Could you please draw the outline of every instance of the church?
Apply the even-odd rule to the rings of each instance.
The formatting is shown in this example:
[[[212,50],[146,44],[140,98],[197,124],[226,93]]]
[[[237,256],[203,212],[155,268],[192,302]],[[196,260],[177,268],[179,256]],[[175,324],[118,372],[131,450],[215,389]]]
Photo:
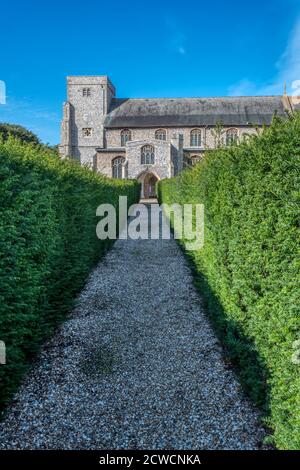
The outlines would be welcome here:
[[[299,97],[291,97],[285,93],[281,96],[257,96],[193,98],[117,98],[114,86],[108,76],[68,76],[67,81],[67,100],[63,106],[60,152],[61,157],[72,157],[95,171],[114,178],[135,178],[141,182],[141,197],[148,198],[155,197],[155,187],[158,180],[176,175],[186,166],[203,158],[205,152],[221,145],[227,145],[246,137],[264,125],[269,125],[275,112],[282,117],[291,112],[298,105]]]

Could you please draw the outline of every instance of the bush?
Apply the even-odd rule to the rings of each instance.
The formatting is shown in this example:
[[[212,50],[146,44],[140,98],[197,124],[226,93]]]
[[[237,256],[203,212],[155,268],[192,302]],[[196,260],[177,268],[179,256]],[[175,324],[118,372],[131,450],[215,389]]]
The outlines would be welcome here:
[[[22,126],[14,124],[2,123],[0,123],[0,135],[3,141],[7,140],[10,136],[18,139],[22,141],[23,142],[32,143],[30,144],[40,145],[40,141],[38,137],[32,132]]]
[[[192,169],[182,172],[178,177],[160,182],[159,187],[160,199],[166,203],[203,203],[205,207],[205,244],[202,250],[187,253],[193,264],[196,282],[204,298],[208,313],[247,390],[254,400],[261,405],[267,417],[267,422],[273,431],[275,444],[281,449],[300,449],[300,365],[293,362],[292,357],[299,338],[299,295],[300,261],[299,253],[300,239],[299,231],[300,175],[300,116],[296,115],[284,122],[275,117],[270,128],[265,128],[260,136],[254,136],[247,142],[207,153],[205,160]]]
[[[25,144],[11,138],[0,144],[0,339],[6,343],[7,365],[0,365],[0,404],[2,408],[9,401],[30,361],[31,356],[36,352],[41,344],[53,331],[56,325],[64,319],[71,306],[75,295],[83,285],[88,273],[102,254],[106,251],[110,242],[99,240],[96,236],[96,209],[99,204],[108,202],[117,207],[119,195],[127,195],[129,204],[135,203],[138,198],[139,188],[138,182],[113,180],[96,174],[71,160],[62,161],[55,154],[51,155],[47,149],[42,153],[42,149],[31,144]]]

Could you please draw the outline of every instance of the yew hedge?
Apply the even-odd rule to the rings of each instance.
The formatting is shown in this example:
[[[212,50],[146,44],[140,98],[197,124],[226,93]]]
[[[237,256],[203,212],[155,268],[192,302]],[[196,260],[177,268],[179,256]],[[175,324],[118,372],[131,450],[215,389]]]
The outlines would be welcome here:
[[[237,368],[242,382],[254,400],[260,404],[265,414],[267,423],[273,431],[273,441],[279,449],[300,449],[300,366],[299,355],[300,323],[299,304],[300,258],[299,254],[300,240],[300,116],[298,114],[285,121],[275,117],[271,126],[261,133],[240,144],[207,153],[204,161],[193,168],[182,172],[178,177],[160,182],[159,187],[160,201],[167,203],[203,203],[205,207],[205,245],[201,250],[187,253],[194,269],[195,281],[204,298],[208,313],[232,361]]]
[[[45,339],[49,337],[58,323],[64,319],[71,306],[75,295],[83,285],[88,273],[108,247],[110,242],[99,240],[96,236],[96,207],[102,203],[111,203],[117,208],[119,195],[127,195],[129,204],[136,202],[139,194],[139,186],[136,181],[114,180],[100,176],[70,160],[61,161],[55,154],[50,155],[49,150],[11,139],[0,142],[0,340],[5,341],[7,363],[0,366],[0,409],[8,403],[31,359]]]

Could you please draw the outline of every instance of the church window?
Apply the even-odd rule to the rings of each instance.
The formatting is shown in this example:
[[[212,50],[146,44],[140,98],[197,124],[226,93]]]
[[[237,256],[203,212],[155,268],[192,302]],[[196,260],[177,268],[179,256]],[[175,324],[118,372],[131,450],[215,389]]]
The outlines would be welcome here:
[[[154,164],[155,156],[155,151],[153,146],[151,145],[146,145],[142,147],[141,152],[141,164]]]
[[[84,128],[82,129],[83,135],[84,138],[88,138],[92,136],[92,128]]]
[[[121,131],[121,147],[125,147],[126,146],[126,142],[131,141],[131,131],[129,129],[125,129]]]
[[[233,128],[232,129],[228,129],[226,132],[226,145],[231,145],[237,142],[238,138],[238,133],[237,129]]]
[[[190,134],[190,145],[194,147],[200,147],[201,145],[201,130],[199,129],[193,129]]]
[[[112,160],[112,176],[115,178],[122,179],[123,175],[123,171],[122,171],[125,160],[125,158],[123,157],[117,157]]]
[[[166,131],[163,129],[159,129],[155,131],[155,139],[160,140],[164,140],[165,142],[166,138]]]
[[[84,98],[85,97],[89,97],[91,95],[91,91],[90,88],[83,88],[82,93]]]

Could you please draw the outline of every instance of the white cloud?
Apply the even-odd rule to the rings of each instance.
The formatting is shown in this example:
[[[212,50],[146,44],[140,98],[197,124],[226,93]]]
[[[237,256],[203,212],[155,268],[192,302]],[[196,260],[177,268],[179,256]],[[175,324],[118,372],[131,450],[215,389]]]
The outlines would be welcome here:
[[[243,79],[229,87],[228,94],[232,96],[251,95],[279,95],[283,93],[284,84],[286,81],[287,87],[287,92],[291,94],[295,93],[293,82],[300,79],[300,19],[299,17],[291,33],[285,49],[283,53],[274,66],[275,72],[268,82],[260,86],[258,86],[252,81],[247,78]]]
[[[7,96],[7,101],[5,106],[1,110],[2,112],[6,112],[7,114],[20,113],[25,117],[45,120],[53,122],[57,122],[59,119],[58,113],[48,111],[40,107],[38,107],[33,103],[30,100],[26,99],[17,100],[12,97]]]
[[[172,51],[181,55],[186,55],[186,49],[185,45],[186,41],[186,36],[182,31],[176,19],[168,17],[165,21],[168,35],[168,38],[166,44],[168,49]]]
[[[0,105],[5,105],[6,103],[6,86],[4,81],[0,80]]]
[[[31,102],[27,99],[16,100],[13,97],[7,96],[6,104],[0,106],[0,122],[5,122],[22,125],[37,134],[43,142],[49,142],[53,144],[57,143],[59,140],[59,129],[60,117],[58,113],[47,110]]]
[[[256,93],[256,88],[254,83],[247,79],[243,79],[241,80],[235,84],[229,87],[228,92],[229,96],[238,96],[251,95],[255,95]]]

